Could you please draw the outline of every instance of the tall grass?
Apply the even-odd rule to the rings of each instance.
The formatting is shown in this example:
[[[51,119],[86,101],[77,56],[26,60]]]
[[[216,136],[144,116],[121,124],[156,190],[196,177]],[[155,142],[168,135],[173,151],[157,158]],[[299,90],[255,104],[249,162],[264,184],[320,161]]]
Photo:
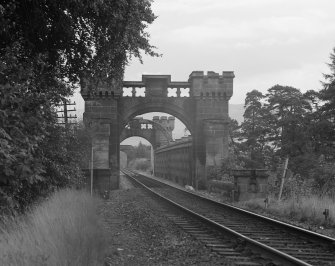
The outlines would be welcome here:
[[[335,226],[335,200],[327,197],[308,196],[310,197],[290,198],[282,201],[270,200],[269,207],[265,210],[269,213],[280,216],[290,218],[304,222],[307,221],[311,223],[318,224],[325,224],[325,217],[323,213],[325,209],[329,209],[329,218],[328,225]],[[246,207],[253,210],[264,210],[265,208],[264,199],[257,199],[248,201],[237,204],[242,207]]]
[[[97,201],[84,191],[64,190],[55,193],[49,199],[38,206],[30,213],[24,216],[17,218],[11,222],[11,225],[8,220],[4,228],[1,229],[0,236],[0,265],[72,265],[96,265],[101,264],[102,251],[104,240],[101,227],[97,213]]]

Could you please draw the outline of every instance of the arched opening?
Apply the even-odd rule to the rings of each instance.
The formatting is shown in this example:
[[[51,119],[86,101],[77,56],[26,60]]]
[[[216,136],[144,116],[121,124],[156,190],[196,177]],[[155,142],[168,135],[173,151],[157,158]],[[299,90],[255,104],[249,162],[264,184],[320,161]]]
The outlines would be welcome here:
[[[184,137],[188,137],[192,135],[191,130],[182,120],[170,113],[162,112],[149,112],[147,113],[140,113],[139,112],[137,116],[131,116],[126,122],[124,127],[126,127],[128,122],[132,120],[133,119],[140,119],[149,120],[163,125],[169,129],[172,133],[172,137],[173,141],[180,139]],[[173,122],[171,118],[171,117],[174,117]],[[146,138],[146,140],[150,142],[150,140]],[[142,136],[138,136],[142,138],[144,137]]]
[[[126,139],[120,143],[120,168],[128,168],[139,171],[146,172],[152,174],[153,168],[153,160],[154,162],[153,153],[153,146],[149,141],[144,138],[136,136],[134,136]]]
[[[127,123],[123,132],[121,131],[120,142],[121,140],[120,151],[122,151],[124,146],[131,146],[130,150],[133,154],[130,156],[135,157],[134,155],[137,151],[139,145],[143,145],[143,143],[151,144],[152,149],[150,160],[151,158],[151,169],[147,168],[147,173],[160,177],[168,179],[181,184],[181,185],[192,184],[192,138],[190,130],[187,127],[181,120],[172,116],[169,113],[153,112],[142,114],[129,121],[134,121],[135,125]],[[164,138],[164,136],[161,131],[154,131],[154,134],[150,134],[151,132],[147,125],[140,124],[141,120],[145,122],[149,121],[153,122],[153,127],[158,124],[158,125],[166,130],[167,134],[171,134],[172,138],[171,141],[166,142],[162,145]],[[127,159],[127,167],[136,170],[138,170],[145,164],[143,159],[138,158],[132,163],[129,162],[135,158]],[[124,131],[128,131],[133,135],[125,139],[124,138]],[[120,166],[126,165],[122,160],[122,155],[120,152]],[[171,156],[171,152],[176,154],[175,156]],[[129,129],[133,126],[135,127],[131,130]]]
[[[123,125],[121,126],[123,127],[132,119],[138,116],[142,116],[145,118],[149,119],[155,115],[153,114],[159,115],[161,114],[167,116],[172,116],[176,118],[182,125],[183,123],[191,135],[194,129],[193,122],[190,116],[185,113],[185,110],[176,105],[160,105],[156,103],[146,103],[144,104],[139,104],[126,109],[122,116],[120,117]]]

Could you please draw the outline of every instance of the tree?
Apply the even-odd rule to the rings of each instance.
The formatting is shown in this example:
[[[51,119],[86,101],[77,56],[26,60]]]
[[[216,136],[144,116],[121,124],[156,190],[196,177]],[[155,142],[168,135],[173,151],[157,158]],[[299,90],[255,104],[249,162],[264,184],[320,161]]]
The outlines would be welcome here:
[[[149,42],[149,35],[146,31],[147,25],[152,23],[156,17],[151,10],[151,0],[112,0],[106,1],[94,0],[90,1],[64,0],[57,1],[49,0],[8,0],[2,2],[0,6],[0,52],[15,43],[20,42],[23,48],[24,56],[32,58],[43,55],[49,68],[58,67],[58,77],[62,79],[67,78],[69,82],[77,82],[84,72],[97,82],[104,81],[118,81],[122,80],[124,69],[129,57],[134,56],[141,60],[141,51],[153,56],[157,56]]]
[[[231,149],[234,154],[237,154],[238,152],[238,142],[240,135],[240,127],[237,120],[229,118],[229,139],[230,137],[229,145],[229,149]]]
[[[266,144],[266,137],[268,133],[268,125],[265,120],[266,114],[266,110],[263,106],[262,100],[266,97],[262,93],[256,90],[254,90],[246,94],[245,105],[244,120],[241,126],[241,135],[244,140],[244,149],[250,151],[250,157],[246,164],[246,168],[264,168],[265,164],[264,151]]]
[[[326,116],[334,122],[335,114],[335,48],[334,46],[333,51],[330,55],[330,59],[331,61],[328,65],[330,69],[330,73],[328,74],[324,74],[325,82],[323,82],[323,85],[324,89],[320,91],[321,99],[326,102],[325,103],[322,108]]]
[[[58,1],[46,0],[9,0],[0,2],[0,206],[19,209],[28,203],[32,202],[36,197],[57,187],[69,185],[80,175],[78,158],[82,152],[78,149],[79,141],[76,134],[56,125],[54,107],[71,94],[74,87],[83,75],[89,76],[95,83],[106,82],[116,84],[122,80],[125,66],[132,55],[141,59],[141,52],[155,56],[154,47],[149,44],[149,36],[146,30],[147,25],[153,22],[155,17],[151,10],[151,0],[117,0],[105,1],[96,0],[90,1],[62,0]]]
[[[311,144],[311,148],[312,152],[319,156],[321,155],[325,155],[327,156],[333,153],[330,148],[330,144],[333,142],[334,126],[332,122],[328,119],[328,115],[325,113],[322,99],[321,98],[322,96],[320,92],[309,90],[304,95],[305,98],[309,103],[312,109],[304,115],[307,121],[309,121],[309,131]]]
[[[268,94],[266,95],[268,103],[266,106],[270,115],[269,118],[268,123],[272,125],[269,138],[282,155],[286,156],[287,155],[293,156],[296,154],[300,154],[304,153],[308,143],[308,135],[306,131],[306,126],[308,123],[305,118],[306,112],[312,108],[301,92],[297,89],[292,87],[276,85],[268,90]]]
[[[268,102],[267,106],[270,116],[271,133],[269,135],[269,140],[273,143],[276,148],[276,154],[282,158],[288,156],[290,156],[289,167],[294,173],[298,173],[302,176],[308,176],[309,171],[317,165],[317,156],[314,152],[312,130],[314,126],[313,121],[311,121],[313,110],[316,106],[312,100],[316,100],[316,94],[312,95],[311,93],[304,95],[298,89],[291,87],[287,87],[276,85],[268,90],[267,98]]]
[[[146,158],[150,159],[151,155],[150,152],[151,146],[144,145],[141,141],[140,141],[137,147],[135,147],[135,157],[138,158]]]
[[[322,131],[316,132],[316,135],[320,144],[320,146],[325,155],[331,156],[334,154],[335,130],[335,48],[334,46],[333,51],[330,55],[331,62],[328,65],[330,69],[330,74],[324,74],[325,81],[323,83],[323,90],[320,90],[319,97],[324,104],[317,110],[316,114],[319,120],[318,127],[323,129]]]
[[[229,157],[222,162],[221,168],[218,173],[215,173],[216,177],[215,178],[216,180],[218,175],[222,176],[222,175],[227,173],[231,169],[237,169],[242,168],[245,166],[243,158],[245,157],[245,153],[241,146],[240,140],[241,136],[240,127],[237,120],[229,118],[229,139],[230,137],[229,146]]]

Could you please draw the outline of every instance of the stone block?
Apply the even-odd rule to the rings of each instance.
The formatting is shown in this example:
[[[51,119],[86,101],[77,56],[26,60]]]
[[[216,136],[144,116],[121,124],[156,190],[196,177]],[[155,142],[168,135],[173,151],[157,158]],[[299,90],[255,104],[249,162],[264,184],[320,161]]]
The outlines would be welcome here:
[[[236,190],[235,196],[236,194],[235,200],[240,201],[246,201],[251,199],[260,198],[266,198],[268,191],[268,174],[267,170],[263,169],[245,169],[247,170],[241,169],[243,170],[231,170],[231,175],[234,176],[234,182]]]
[[[102,194],[105,191],[114,190],[119,188],[119,176],[112,173],[111,169],[94,169],[93,172],[93,189],[94,193]],[[84,172],[86,182],[85,186],[90,192],[91,180],[91,170],[89,169],[83,169],[83,174]]]

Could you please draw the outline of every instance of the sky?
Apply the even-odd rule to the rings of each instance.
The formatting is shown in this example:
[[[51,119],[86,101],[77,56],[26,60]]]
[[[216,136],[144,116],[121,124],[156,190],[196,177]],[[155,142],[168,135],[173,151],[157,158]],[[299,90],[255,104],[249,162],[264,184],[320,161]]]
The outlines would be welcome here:
[[[317,90],[321,88],[320,82],[323,78],[322,74],[328,71],[327,63],[332,49],[335,45],[335,0],[199,0],[155,0],[152,6],[153,11],[158,17],[148,28],[151,38],[151,44],[157,47],[157,52],[162,54],[162,58],[152,58],[145,56],[143,66],[135,58],[126,69],[125,80],[140,80],[142,74],[170,74],[175,81],[186,81],[190,73],[195,70],[212,71],[218,72],[235,71],[234,94],[229,103],[239,104],[244,103],[246,92],[256,89],[264,92],[276,84],[292,86],[305,91],[311,89]]]
[[[271,87],[277,84],[298,88],[303,92],[311,89],[316,90],[321,89],[322,73],[329,72],[329,56],[335,46],[335,0],[181,0],[157,0],[152,3],[152,8],[157,18],[147,29],[150,35],[151,44],[157,47],[157,51],[163,57],[153,58],[143,55],[143,65],[136,59],[132,60],[126,68],[125,73],[125,80],[141,80],[142,74],[170,74],[173,81],[187,81],[190,73],[195,70],[212,71],[220,73],[224,71],[234,71],[235,75],[234,84],[234,93],[229,103],[243,104],[247,92],[256,89],[264,93]],[[79,110],[83,105],[83,100],[76,96]]]

